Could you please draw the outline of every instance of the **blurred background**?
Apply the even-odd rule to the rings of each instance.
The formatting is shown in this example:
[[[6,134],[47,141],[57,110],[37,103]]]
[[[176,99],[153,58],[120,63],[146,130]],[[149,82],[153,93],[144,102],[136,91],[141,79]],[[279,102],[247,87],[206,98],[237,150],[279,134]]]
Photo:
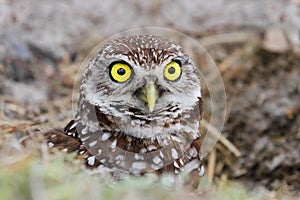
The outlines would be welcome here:
[[[206,158],[207,174],[205,178],[209,184],[219,184],[227,180],[240,182],[248,191],[261,187],[268,191],[290,192],[299,196],[300,190],[300,23],[300,0],[218,0],[212,1],[200,0],[196,1],[162,0],[147,1],[131,0],[126,1],[116,0],[111,1],[49,0],[0,0],[0,170],[16,166],[23,166],[29,155],[35,155],[30,148],[18,145],[15,140],[37,129],[56,127],[64,127],[72,117],[72,92],[75,76],[82,61],[97,44],[112,35],[129,29],[143,27],[157,27],[168,28],[179,31],[195,39],[205,48],[215,61],[224,81],[227,98],[227,108],[225,126],[223,130],[223,139]],[[268,193],[271,199],[280,199],[276,193]],[[9,176],[1,180],[14,179]],[[25,168],[32,165],[27,163]]]

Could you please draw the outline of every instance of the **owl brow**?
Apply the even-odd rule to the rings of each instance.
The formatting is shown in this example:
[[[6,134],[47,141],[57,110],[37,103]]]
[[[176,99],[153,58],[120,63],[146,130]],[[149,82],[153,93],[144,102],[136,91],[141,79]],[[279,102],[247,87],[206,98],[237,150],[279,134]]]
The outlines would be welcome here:
[[[141,49],[138,51],[139,50],[129,52],[126,54],[127,58],[136,64],[143,65],[152,63],[159,64],[160,64],[167,60],[171,57],[175,57],[173,56],[176,55],[174,51],[162,50],[160,49],[151,48],[147,49]]]

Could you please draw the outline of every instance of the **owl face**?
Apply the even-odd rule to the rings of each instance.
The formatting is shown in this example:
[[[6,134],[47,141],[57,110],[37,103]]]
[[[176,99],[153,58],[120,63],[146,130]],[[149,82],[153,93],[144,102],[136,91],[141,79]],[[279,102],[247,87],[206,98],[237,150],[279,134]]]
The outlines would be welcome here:
[[[140,138],[148,138],[163,134],[168,134],[178,130],[186,123],[181,123],[183,114],[191,111],[201,96],[200,89],[200,83],[194,63],[189,56],[185,54],[182,48],[170,40],[148,35],[139,35],[119,38],[111,41],[104,45],[102,49],[90,62],[85,72],[81,88],[81,101],[85,101],[97,108],[115,122],[116,128],[125,133]]]

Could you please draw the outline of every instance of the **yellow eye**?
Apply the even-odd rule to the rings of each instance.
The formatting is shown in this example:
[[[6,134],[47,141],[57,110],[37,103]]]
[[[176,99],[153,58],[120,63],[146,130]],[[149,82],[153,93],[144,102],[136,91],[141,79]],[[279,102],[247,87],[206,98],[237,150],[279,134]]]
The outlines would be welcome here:
[[[171,62],[165,67],[164,72],[164,77],[168,80],[172,81],[176,81],[180,77],[181,73],[181,67],[179,63],[174,61]]]
[[[124,63],[114,63],[110,70],[110,74],[112,79],[117,82],[122,83],[128,80],[131,76],[131,69],[129,65]]]

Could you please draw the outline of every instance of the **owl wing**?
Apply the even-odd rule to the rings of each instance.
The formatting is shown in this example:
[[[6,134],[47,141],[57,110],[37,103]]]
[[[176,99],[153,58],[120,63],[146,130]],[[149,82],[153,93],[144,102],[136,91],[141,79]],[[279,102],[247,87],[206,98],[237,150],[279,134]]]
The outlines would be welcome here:
[[[52,148],[56,148],[65,152],[70,153],[76,152],[77,154],[77,158],[83,160],[88,168],[94,168],[99,166],[100,162],[95,159],[91,160],[92,155],[90,153],[82,144],[82,142],[78,136],[77,130],[76,129],[76,125],[74,120],[71,120],[64,129],[55,129],[48,131],[44,133],[44,137],[46,138],[48,146]]]
[[[189,185],[193,188],[197,188],[199,184],[200,180],[200,177],[204,175],[205,171],[204,165],[203,164],[201,156],[200,158],[201,142],[201,136],[199,132],[198,138],[194,139],[191,144],[189,148],[185,151],[182,157],[176,160],[173,164],[173,166],[167,166],[176,172],[177,170],[184,171],[188,174],[189,174],[189,178],[186,180],[185,185]],[[197,107],[199,110],[200,115],[200,119],[195,119],[197,120],[201,120],[202,118],[202,108],[203,103],[202,98],[199,97],[198,105]],[[199,115],[196,115],[192,117],[199,117]]]

